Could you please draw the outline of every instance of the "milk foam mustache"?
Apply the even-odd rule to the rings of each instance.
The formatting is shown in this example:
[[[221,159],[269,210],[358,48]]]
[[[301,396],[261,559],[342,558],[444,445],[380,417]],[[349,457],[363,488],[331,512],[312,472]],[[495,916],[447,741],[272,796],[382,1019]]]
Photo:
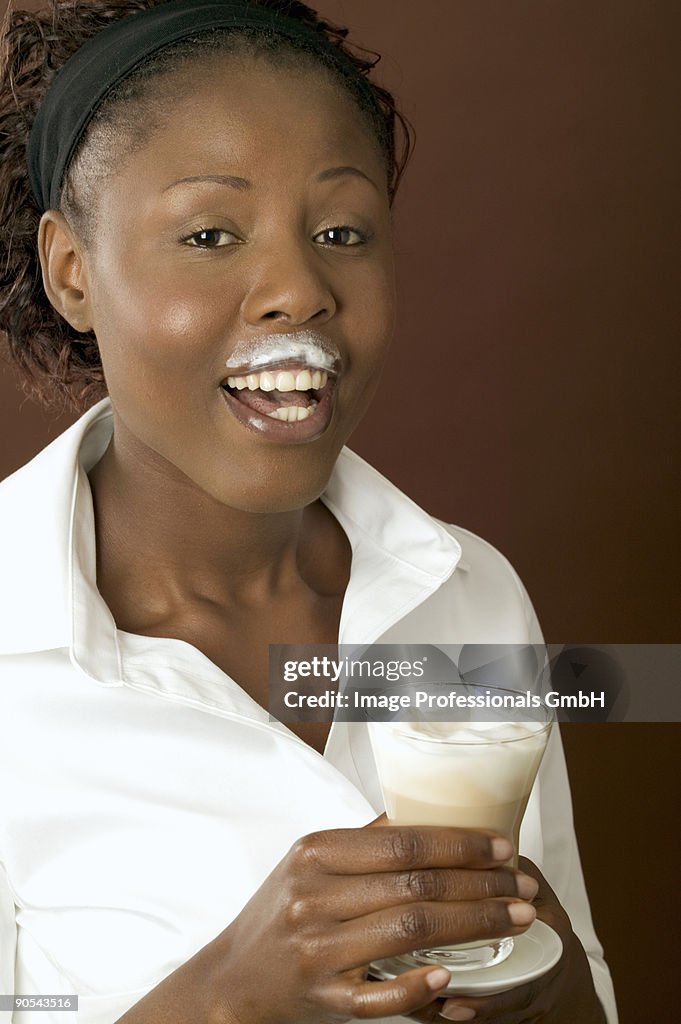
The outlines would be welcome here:
[[[227,410],[247,427],[275,441],[302,443],[316,439],[328,426],[334,413],[336,384],[343,367],[341,353],[334,343],[314,331],[302,330],[297,332],[269,334],[238,340],[225,363],[226,376],[220,383]]]
[[[265,368],[293,364],[324,371],[328,373],[336,373],[340,370],[341,359],[340,354],[335,346],[316,332],[308,330],[281,334],[275,333],[255,339],[245,340],[238,343],[225,364],[226,368],[234,373],[245,370],[256,372]]]

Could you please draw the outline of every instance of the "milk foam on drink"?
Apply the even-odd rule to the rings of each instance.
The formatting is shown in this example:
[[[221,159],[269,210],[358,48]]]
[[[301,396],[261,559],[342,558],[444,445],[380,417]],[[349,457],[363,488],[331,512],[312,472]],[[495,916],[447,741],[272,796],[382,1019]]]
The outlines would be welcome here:
[[[392,823],[399,825],[437,825],[491,829],[509,838],[517,849],[519,828],[550,730],[545,722],[426,722],[372,723],[371,729],[372,742],[388,817]]]

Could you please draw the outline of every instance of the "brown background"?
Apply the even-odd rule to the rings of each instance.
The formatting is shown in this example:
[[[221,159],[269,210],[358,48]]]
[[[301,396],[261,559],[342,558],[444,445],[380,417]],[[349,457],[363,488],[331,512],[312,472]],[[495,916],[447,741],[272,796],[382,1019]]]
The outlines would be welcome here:
[[[679,375],[681,361],[674,331],[679,287],[674,229],[679,213],[676,99],[681,10],[676,0],[418,0],[319,0],[325,14],[350,26],[356,39],[382,52],[381,77],[398,95],[417,129],[418,147],[396,205],[400,307],[396,347],[378,401],[354,440],[354,447],[432,513],[486,536],[510,558],[527,584],[550,642],[679,643]],[[675,1018],[673,955],[679,948],[677,887],[679,735],[678,725],[572,725],[562,727],[573,781],[576,819],[596,924],[613,971],[623,1024]],[[50,421],[20,398],[9,368],[0,377],[1,477],[18,467],[70,421]]]

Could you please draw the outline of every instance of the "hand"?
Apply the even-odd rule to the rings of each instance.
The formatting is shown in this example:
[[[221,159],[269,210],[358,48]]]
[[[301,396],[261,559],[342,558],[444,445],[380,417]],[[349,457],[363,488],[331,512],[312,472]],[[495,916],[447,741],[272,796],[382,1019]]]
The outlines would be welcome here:
[[[439,1000],[422,1013],[414,1014],[416,1020],[427,1022],[445,1019],[460,1021],[469,1020],[481,1024],[573,1024],[606,1024],[605,1014],[595,992],[586,954],[571,927],[569,919],[552,890],[535,865],[522,857],[519,864],[523,871],[536,879],[539,884],[539,891],[534,903],[538,917],[557,932],[563,944],[563,954],[557,965],[549,972],[531,983],[497,995],[482,998],[452,997],[443,1003]]]
[[[230,926],[196,957],[204,955],[203,992],[208,994],[210,1006],[205,1019],[221,1024],[316,1024],[410,1013],[423,1006],[442,1007],[432,1001],[450,979],[437,968],[425,967],[408,972],[393,982],[366,981],[366,965],[372,960],[438,944],[448,944],[522,933],[534,917],[534,911],[519,895],[534,896],[536,883],[502,864],[513,853],[507,840],[485,831],[442,828],[383,828],[329,830],[307,836],[296,844]]]

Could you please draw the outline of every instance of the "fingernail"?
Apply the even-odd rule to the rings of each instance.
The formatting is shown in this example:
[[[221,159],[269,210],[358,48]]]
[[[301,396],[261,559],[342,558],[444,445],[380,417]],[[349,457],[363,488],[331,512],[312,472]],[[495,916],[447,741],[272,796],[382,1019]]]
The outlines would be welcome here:
[[[511,844],[507,839],[500,837],[496,837],[491,840],[492,855],[495,860],[506,861],[512,857],[513,853],[513,848]]]
[[[531,904],[522,902],[515,902],[508,905],[508,911],[509,917],[513,925],[518,926],[528,925],[535,919],[536,915],[535,909]]]
[[[476,1015],[475,1011],[470,1008],[464,1007],[454,1004],[445,1003],[444,1007],[440,1012],[440,1016],[448,1020],[459,1021],[468,1021],[473,1019]]]
[[[528,875],[522,874],[518,874],[516,877],[517,894],[524,899],[533,899],[537,894],[539,889],[539,885],[536,879]]]
[[[451,979],[451,972],[445,968],[439,968],[431,972],[426,977],[426,982],[429,988],[434,991],[441,989],[449,983]]]

